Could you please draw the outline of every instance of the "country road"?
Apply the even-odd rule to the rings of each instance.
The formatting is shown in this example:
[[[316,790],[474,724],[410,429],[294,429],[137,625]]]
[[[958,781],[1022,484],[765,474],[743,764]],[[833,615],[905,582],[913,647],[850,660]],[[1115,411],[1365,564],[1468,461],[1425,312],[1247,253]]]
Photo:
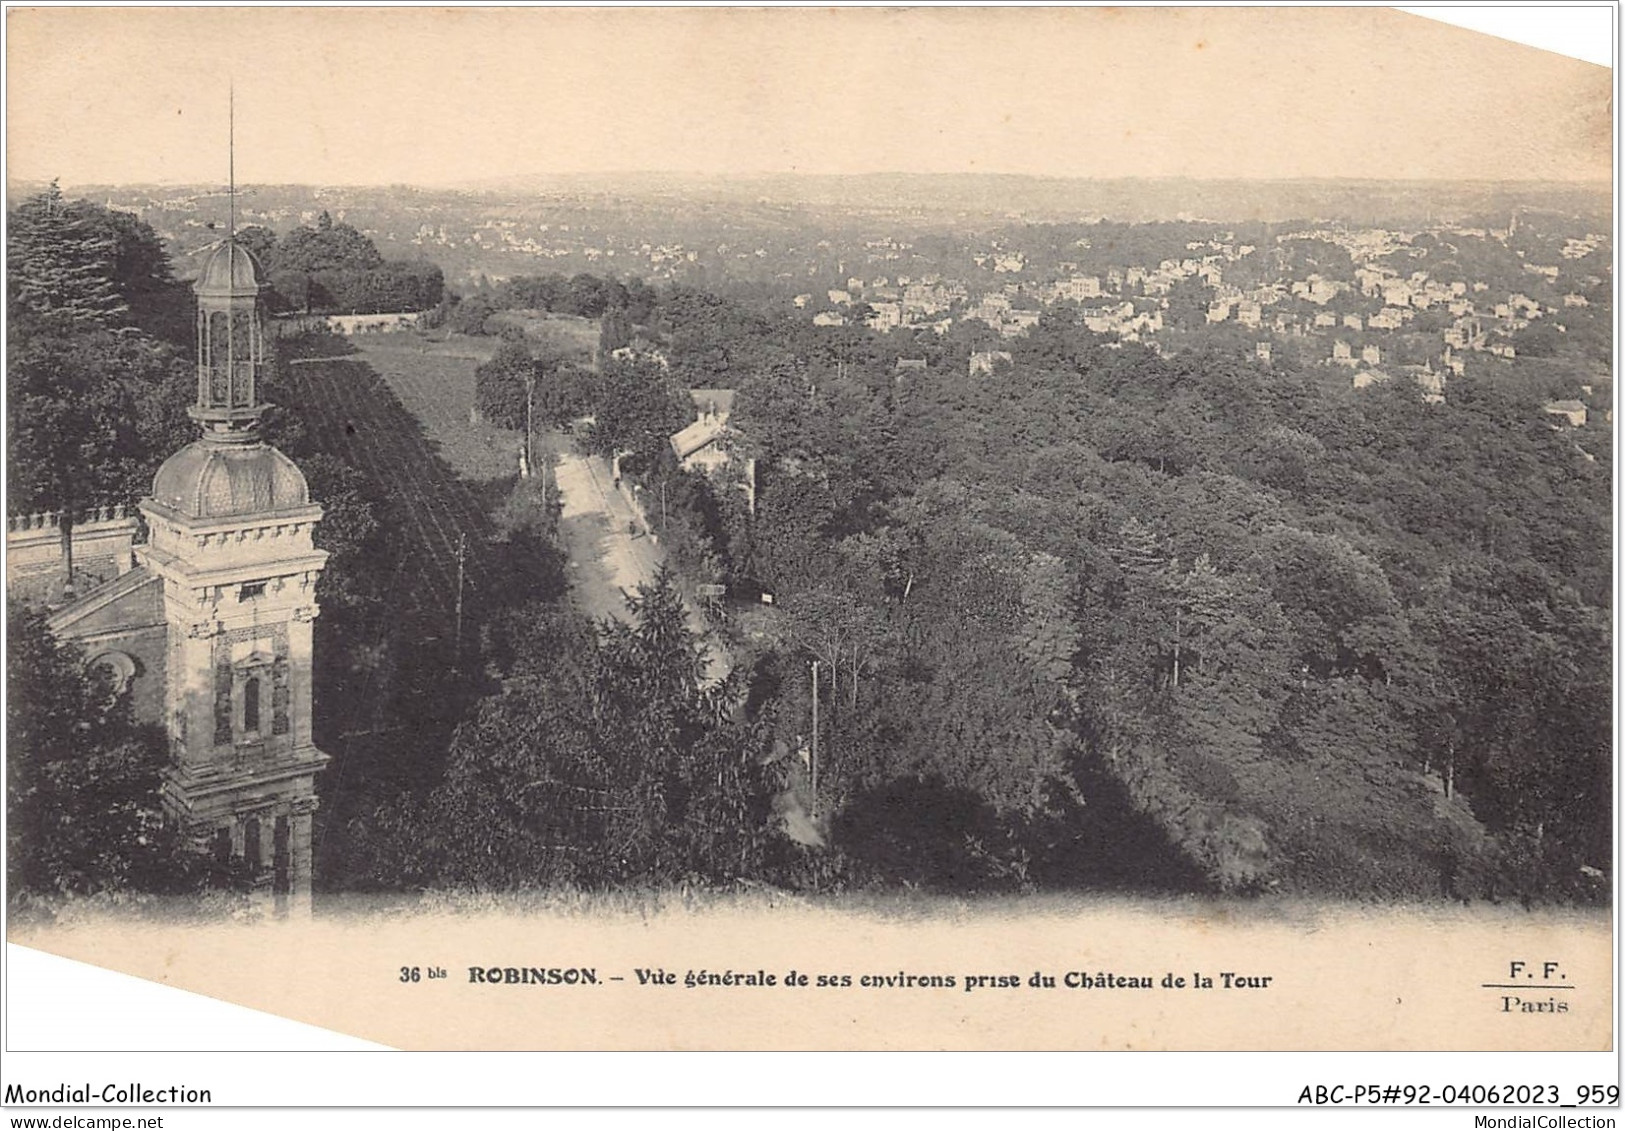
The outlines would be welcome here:
[[[651,583],[665,558],[665,549],[644,532],[643,524],[629,501],[613,485],[610,468],[604,457],[561,450],[552,471],[561,504],[559,533],[567,558],[573,598],[580,609],[595,619],[607,616],[627,619],[625,595],[634,592],[638,585]],[[731,660],[723,644],[711,634],[702,615],[685,597],[690,628],[703,637],[708,653],[707,682],[719,682],[731,670]]]

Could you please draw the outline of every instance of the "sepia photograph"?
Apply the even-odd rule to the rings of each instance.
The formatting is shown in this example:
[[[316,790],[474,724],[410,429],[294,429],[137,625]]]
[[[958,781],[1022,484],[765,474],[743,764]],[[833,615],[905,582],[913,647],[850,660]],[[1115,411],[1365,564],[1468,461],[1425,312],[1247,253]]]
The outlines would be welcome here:
[[[6,8],[5,871],[7,1110],[173,1109],[178,1127],[227,1107],[721,1102],[1617,1108],[1614,439],[1615,71],[1599,63],[1376,5],[1329,7],[202,7]],[[562,1099],[487,1057],[479,1093],[359,1052],[290,1089],[283,1075],[174,1054],[315,1048],[453,1053],[1087,1053],[1093,1077],[1038,1070],[1022,1100],[939,1079],[886,1092],[872,1067],[821,1097],[685,1088]],[[1232,1083],[1153,1084],[1147,1053],[1326,1054],[1290,1077],[1259,1061]],[[235,1045],[211,1020],[162,1026],[170,1002],[264,1019],[266,1034]],[[1338,1083],[1335,1053],[1385,1055]]]

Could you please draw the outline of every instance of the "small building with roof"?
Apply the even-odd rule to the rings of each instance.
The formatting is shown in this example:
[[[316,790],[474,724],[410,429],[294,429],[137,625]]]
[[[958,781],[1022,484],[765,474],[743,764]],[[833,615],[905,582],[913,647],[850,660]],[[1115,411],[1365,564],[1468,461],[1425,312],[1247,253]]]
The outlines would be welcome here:
[[[1545,413],[1562,421],[1564,425],[1575,428],[1584,427],[1588,420],[1588,408],[1581,400],[1559,400],[1546,403],[1543,407]]]
[[[671,448],[680,466],[687,470],[713,471],[726,465],[730,461],[726,441],[729,434],[728,424],[735,395],[735,390],[720,388],[695,388],[690,391],[697,419],[670,437]]]

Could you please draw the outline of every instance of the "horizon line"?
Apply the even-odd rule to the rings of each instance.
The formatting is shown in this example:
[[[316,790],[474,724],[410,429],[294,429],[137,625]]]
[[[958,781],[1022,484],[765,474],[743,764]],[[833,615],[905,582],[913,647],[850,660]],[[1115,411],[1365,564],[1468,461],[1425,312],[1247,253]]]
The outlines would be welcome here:
[[[1438,176],[1389,177],[1349,175],[1252,176],[1184,174],[1127,174],[1108,176],[1069,174],[983,171],[927,171],[880,170],[859,172],[759,171],[729,172],[659,169],[501,173],[457,181],[352,181],[260,180],[240,182],[237,187],[305,188],[465,190],[507,181],[566,179],[662,178],[745,182],[768,179],[857,180],[868,178],[963,179],[1017,179],[1038,182],[1093,184],[1132,182],[1190,182],[1224,184],[1337,184],[1501,186],[1512,185],[1590,188],[1612,191],[1614,178],[1469,178]],[[230,185],[203,179],[147,179],[66,181],[62,178],[8,177],[5,188],[57,184],[65,191],[113,187],[214,188],[227,192]]]

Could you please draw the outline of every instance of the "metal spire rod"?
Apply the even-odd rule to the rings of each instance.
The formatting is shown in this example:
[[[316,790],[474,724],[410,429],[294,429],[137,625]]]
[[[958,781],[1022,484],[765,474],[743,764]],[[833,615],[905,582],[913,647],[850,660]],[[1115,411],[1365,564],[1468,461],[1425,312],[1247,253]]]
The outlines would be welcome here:
[[[235,183],[234,160],[234,81],[228,84],[228,174],[229,178],[228,197],[228,241],[234,239],[235,233]]]

